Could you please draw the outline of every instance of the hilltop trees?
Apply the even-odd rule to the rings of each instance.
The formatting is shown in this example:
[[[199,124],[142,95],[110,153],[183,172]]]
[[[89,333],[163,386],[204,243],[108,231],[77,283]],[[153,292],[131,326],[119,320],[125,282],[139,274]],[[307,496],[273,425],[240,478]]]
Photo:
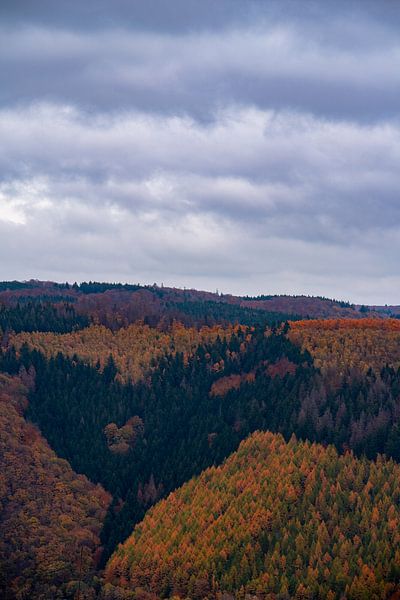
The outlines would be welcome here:
[[[127,541],[115,553],[106,568],[106,581],[118,589],[144,590],[162,598],[220,598],[229,593],[240,599],[247,594],[265,599],[288,598],[328,598],[335,599],[386,598],[397,589],[400,573],[400,511],[399,507],[400,469],[394,462],[357,460],[350,454],[339,456],[333,448],[299,442],[293,437],[288,444],[279,434],[254,433],[221,467],[208,469],[152,508]]]

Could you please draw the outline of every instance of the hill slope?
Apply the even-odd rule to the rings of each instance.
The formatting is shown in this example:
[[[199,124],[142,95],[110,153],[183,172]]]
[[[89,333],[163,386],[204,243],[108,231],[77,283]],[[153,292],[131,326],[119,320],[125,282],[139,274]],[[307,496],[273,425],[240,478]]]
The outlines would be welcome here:
[[[243,599],[247,592],[261,598],[325,598],[374,599],[390,597],[395,591],[400,574],[400,467],[391,461],[386,462],[379,458],[377,462],[355,459],[350,453],[340,457],[333,448],[292,440],[287,444],[280,435],[257,432],[241,444],[239,448],[221,467],[208,469],[151,509],[126,543],[119,547],[107,566],[104,594],[112,598],[112,585],[138,593],[142,590],[160,597],[218,598],[221,591]]]
[[[75,474],[67,462],[57,457],[36,428],[25,421],[20,413],[26,402],[26,389],[17,378],[11,378],[0,374],[0,597],[6,600],[28,598],[34,600],[49,598],[73,598],[81,575],[84,581],[80,587],[88,593],[99,556],[100,548],[100,530],[111,497],[101,488],[90,483],[85,476]]]

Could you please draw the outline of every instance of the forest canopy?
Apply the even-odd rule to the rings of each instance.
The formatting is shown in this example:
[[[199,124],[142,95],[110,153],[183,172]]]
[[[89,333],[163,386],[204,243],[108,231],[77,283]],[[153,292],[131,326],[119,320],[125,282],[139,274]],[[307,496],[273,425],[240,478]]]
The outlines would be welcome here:
[[[224,592],[243,599],[248,593],[265,599],[286,598],[328,598],[333,599],[385,598],[396,590],[400,569],[400,466],[380,458],[375,462],[355,459],[350,452],[340,457],[334,448],[292,440],[287,444],[280,435],[257,432],[241,444],[238,450],[221,466],[208,469],[152,508],[130,537],[115,553],[106,568],[106,581],[117,588],[148,591],[158,598],[218,598]]]
[[[241,298],[173,288],[98,284],[91,282],[86,286],[34,282],[25,288],[13,284],[0,290],[1,461],[0,584],[7,600],[65,598],[154,600],[161,597],[237,599],[336,598],[395,598],[399,593],[397,492],[398,466],[381,453],[400,463],[400,320],[342,303],[306,297]],[[275,312],[296,307],[311,314],[347,317],[299,320],[293,313]],[[177,515],[170,507],[171,498],[179,498]],[[107,581],[102,583],[102,568],[106,567]]]

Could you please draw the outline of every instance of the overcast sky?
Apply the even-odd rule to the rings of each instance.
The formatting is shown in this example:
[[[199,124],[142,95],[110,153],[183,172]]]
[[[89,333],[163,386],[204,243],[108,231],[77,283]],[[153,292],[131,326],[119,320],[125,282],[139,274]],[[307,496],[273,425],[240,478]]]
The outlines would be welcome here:
[[[1,0],[0,9],[0,279],[108,280],[175,285],[243,294],[286,293],[322,295],[364,303],[400,303],[400,3],[396,0],[323,1],[211,0]]]

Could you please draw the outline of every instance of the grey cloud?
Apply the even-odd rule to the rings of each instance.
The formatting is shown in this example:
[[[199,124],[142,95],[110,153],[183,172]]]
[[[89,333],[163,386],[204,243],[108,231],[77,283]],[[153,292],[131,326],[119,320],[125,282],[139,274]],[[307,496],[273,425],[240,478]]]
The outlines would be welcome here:
[[[10,179],[3,189],[10,195],[19,195],[18,187],[13,191],[12,182],[32,182],[54,202],[75,201],[91,205],[115,205],[134,213],[209,213],[263,227],[273,226],[280,235],[332,239],[344,244],[349,232],[361,233],[366,229],[398,226],[400,222],[399,190],[400,128],[396,123],[370,126],[346,122],[328,122],[309,115],[233,108],[217,113],[212,125],[202,125],[188,118],[151,116],[135,112],[112,116],[100,115],[85,118],[75,109],[44,105],[26,111],[0,111],[0,134],[4,144],[0,159],[0,168]]]
[[[335,27],[322,20],[320,24],[328,42],[318,28],[307,22],[300,26],[295,22],[262,19],[233,25],[217,31],[196,29],[177,33],[154,31],[132,31],[123,27],[84,32],[75,30],[47,28],[29,25],[4,28],[1,32],[0,76],[8,83],[0,91],[0,102],[4,105],[42,100],[81,105],[92,111],[99,109],[111,111],[131,108],[169,114],[189,114],[200,119],[210,119],[218,106],[228,103],[250,104],[265,108],[293,108],[336,116],[363,119],[396,116],[400,78],[400,44],[398,35],[386,30],[383,37],[382,27],[370,20],[362,28],[358,22],[343,29],[343,18],[338,20]]]
[[[0,6],[0,14],[5,21],[11,24],[31,23],[58,27],[67,25],[72,28],[85,31],[123,25],[133,30],[152,30],[178,32],[195,28],[220,28],[232,22],[242,21],[246,16],[250,17],[255,10],[264,10],[268,5],[258,0],[248,0],[245,4],[240,0],[178,0],[167,2],[163,0],[148,0],[144,3],[128,0],[89,0],[82,2],[75,0],[61,0],[56,4],[51,0],[3,0]]]
[[[355,1],[316,2],[245,0],[176,0],[69,2],[3,0],[0,6],[0,149],[0,264],[3,278],[103,279],[154,282],[242,293],[278,292],[323,294],[363,302],[398,302],[400,235],[400,122],[398,115],[400,80],[400,10],[396,2]]]
[[[212,124],[202,125],[188,118],[150,116],[135,112],[112,116],[102,115],[86,118],[75,109],[44,105],[25,110],[0,112],[0,134],[8,151],[0,156],[0,169],[9,171],[9,180],[0,186],[0,218],[16,231],[11,222],[17,222],[23,243],[17,255],[25,248],[30,257],[41,256],[43,238],[52,255],[47,264],[60,264],[62,269],[79,254],[87,278],[98,262],[107,274],[118,264],[116,276],[131,279],[162,272],[165,260],[167,273],[194,285],[206,279],[223,281],[232,273],[232,281],[244,281],[250,269],[276,281],[286,281],[287,273],[306,272],[322,294],[326,270],[349,278],[355,269],[359,275],[392,278],[397,276],[397,261],[392,259],[400,249],[400,207],[398,199],[400,176],[397,167],[400,150],[400,130],[396,123],[370,126],[346,122],[328,122],[309,115],[267,112],[232,107],[216,115]],[[15,165],[23,165],[19,173]]]
[[[123,25],[133,30],[170,31],[174,33],[185,31],[223,29],[233,24],[251,22],[263,19],[273,23],[285,21],[293,22],[305,27],[318,28],[323,24],[325,32],[329,33],[340,21],[343,40],[349,35],[348,23],[354,32],[354,24],[361,24],[361,32],[365,21],[372,21],[383,29],[397,31],[400,23],[400,16],[397,3],[390,0],[327,0],[323,4],[318,0],[309,0],[302,2],[295,0],[220,0],[175,0],[168,2],[161,0],[148,0],[144,2],[133,2],[129,0],[89,0],[82,2],[75,0],[61,0],[56,3],[52,0],[3,0],[0,5],[1,20],[10,25],[30,23],[60,28],[67,26],[75,30],[84,31],[96,30]],[[333,37],[337,38],[336,30]]]

